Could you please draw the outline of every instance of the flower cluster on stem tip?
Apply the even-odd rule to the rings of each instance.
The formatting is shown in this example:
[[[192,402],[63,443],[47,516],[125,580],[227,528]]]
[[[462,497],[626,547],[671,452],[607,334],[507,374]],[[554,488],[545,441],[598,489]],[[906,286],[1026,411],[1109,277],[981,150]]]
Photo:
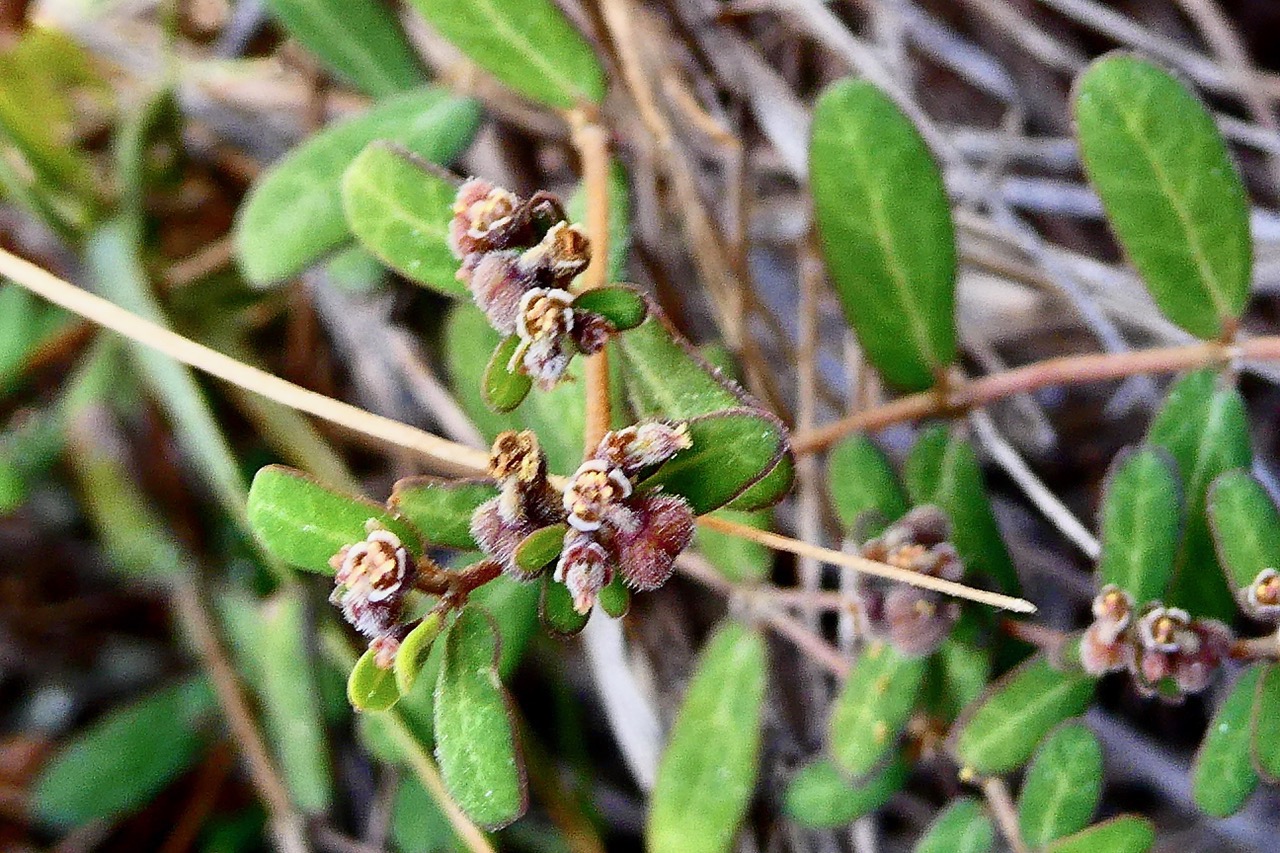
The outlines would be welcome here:
[[[546,391],[560,381],[575,351],[590,354],[599,352],[616,329],[602,315],[575,307],[570,283],[590,263],[590,243],[580,227],[569,223],[557,197],[542,191],[525,200],[482,179],[471,178],[459,188],[450,229],[450,245],[462,264],[456,276],[468,286],[475,301],[497,331],[520,339],[506,369],[526,373]]]
[[[1264,568],[1251,583],[1238,591],[1237,598],[1244,612],[1255,619],[1276,622],[1280,622],[1280,571],[1274,568]]]
[[[1137,613],[1132,594],[1111,583],[1100,590],[1093,603],[1094,620],[1085,631],[1080,644],[1081,663],[1086,671],[1094,675],[1129,670],[1141,694],[1158,695],[1170,701],[1180,701],[1185,695],[1203,691],[1229,654],[1233,638],[1230,628],[1215,620],[1192,619],[1185,610],[1153,601]]]
[[[526,580],[531,577],[514,559],[517,546],[531,533],[550,524],[568,523],[552,580],[566,585],[580,614],[590,612],[603,588],[619,574],[633,590],[658,589],[672,574],[676,557],[691,543],[695,517],[688,503],[679,496],[638,489],[638,477],[692,446],[686,424],[647,422],[606,433],[590,457],[579,468],[551,506],[543,461],[534,441],[520,438],[526,434],[506,433],[498,437],[491,458],[491,474],[501,484],[502,494],[477,508],[472,520],[472,535],[487,554],[502,562],[507,571]],[[518,443],[523,447],[520,463],[512,465],[507,451]]]
[[[897,650],[912,657],[929,655],[937,650],[949,635],[959,616],[959,604],[946,598],[940,593],[861,574],[857,580],[864,633],[885,639]],[[860,549],[861,556],[909,571],[957,582],[963,575],[964,567],[953,545],[949,542],[951,526],[945,514],[936,507],[927,505],[916,508],[875,538],[868,540]]]

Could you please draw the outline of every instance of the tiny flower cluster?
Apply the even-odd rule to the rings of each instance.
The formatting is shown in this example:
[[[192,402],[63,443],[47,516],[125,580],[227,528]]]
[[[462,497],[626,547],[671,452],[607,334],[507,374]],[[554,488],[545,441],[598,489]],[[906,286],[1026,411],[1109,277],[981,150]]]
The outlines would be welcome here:
[[[947,638],[959,617],[959,605],[935,591],[917,588],[861,574],[858,584],[864,633],[886,639],[897,650],[911,657],[926,656],[936,651]],[[860,549],[861,556],[906,570],[957,582],[963,575],[964,567],[954,547],[949,541],[951,526],[945,514],[935,506],[923,506],[915,509],[885,530],[881,536],[868,540]]]
[[[590,245],[579,226],[568,223],[562,206],[556,197],[542,191],[525,200],[482,179],[472,178],[460,187],[454,207],[449,236],[451,248],[462,263],[456,277],[470,288],[477,305],[483,310],[492,326],[502,334],[520,339],[507,367],[508,372],[524,372],[546,390],[559,383],[575,351],[591,354],[599,352],[616,329],[604,316],[574,306],[574,296],[568,291],[573,280],[590,262]]]
[[[391,666],[400,642],[412,627],[403,623],[406,593],[414,587],[418,572],[417,564],[397,535],[370,519],[366,524],[367,536],[363,541],[344,547],[329,560],[335,571],[335,586],[329,601],[341,608],[344,618],[359,632],[371,640],[370,647],[376,651],[379,666],[386,668]]]
[[[1094,621],[1085,631],[1080,644],[1081,663],[1086,671],[1094,675],[1129,670],[1140,692],[1148,696],[1158,694],[1167,699],[1178,701],[1186,695],[1203,691],[1229,653],[1233,638],[1230,628],[1215,620],[1193,620],[1185,610],[1152,602],[1136,613],[1132,594],[1110,583],[1100,591],[1093,601]]]
[[[487,554],[502,562],[507,571],[519,577],[529,578],[514,559],[517,546],[535,529],[566,521],[567,529],[552,579],[568,587],[577,613],[589,613],[601,591],[618,573],[630,587],[640,590],[658,589],[671,575],[676,558],[691,542],[695,516],[686,501],[678,496],[636,491],[638,476],[692,446],[686,425],[648,422],[607,433],[594,452],[571,478],[558,502],[551,500],[554,490],[547,484],[544,461],[530,433],[500,435],[491,456],[491,474],[501,484],[502,494],[477,508],[472,520],[472,534]]]
[[[1237,598],[1244,612],[1252,618],[1268,621],[1280,622],[1280,571],[1274,568],[1264,568],[1249,585],[1238,591]]]

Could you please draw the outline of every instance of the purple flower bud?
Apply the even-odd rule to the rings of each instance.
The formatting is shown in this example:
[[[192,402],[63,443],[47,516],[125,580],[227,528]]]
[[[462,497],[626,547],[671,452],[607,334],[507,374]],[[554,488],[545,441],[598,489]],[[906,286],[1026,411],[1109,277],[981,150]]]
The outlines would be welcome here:
[[[674,571],[676,557],[688,547],[692,540],[695,526],[695,518],[688,504],[682,498],[666,495],[642,495],[631,499],[627,505],[633,514],[635,523],[624,528],[615,528],[613,544],[618,556],[618,567],[629,587],[640,590],[652,590],[661,587]]]
[[[366,526],[368,534],[365,540],[343,548],[329,561],[335,570],[335,588],[330,598],[331,602],[341,607],[346,620],[365,636],[376,637],[387,633],[398,621],[402,611],[404,595],[412,588],[416,574],[416,565],[396,535],[370,519]]]
[[[1229,654],[1233,638],[1232,632],[1223,624],[1214,620],[1198,620],[1191,625],[1190,632],[1197,640],[1192,644],[1189,640],[1175,657],[1173,675],[1178,686],[1184,693],[1193,694],[1204,690]]]
[[[578,350],[585,354],[590,355],[600,352],[611,338],[616,334],[616,328],[602,316],[593,312],[574,309],[574,322],[569,336]]]
[[[515,551],[524,538],[537,529],[558,523],[564,519],[560,494],[548,483],[546,461],[533,431],[506,431],[496,437],[490,452],[489,473],[499,483],[501,490],[499,496],[483,503],[474,511],[471,521],[471,534],[483,551],[503,565],[505,570],[519,578],[527,579],[514,560]]]
[[[1112,672],[1121,671],[1131,665],[1132,651],[1127,634],[1112,632],[1111,626],[1096,620],[1085,630],[1080,643],[1080,653],[1081,663],[1085,671],[1092,675],[1099,676]]]
[[[552,226],[538,244],[526,250],[520,257],[520,269],[532,280],[557,287],[567,285],[588,266],[591,256],[590,243],[582,229],[566,222],[559,222]]]
[[[519,271],[515,251],[495,251],[473,257],[475,262],[464,263],[458,274],[459,279],[468,283],[477,306],[483,311],[493,328],[506,335],[515,333],[521,313],[521,304],[528,288],[528,281]]]
[[[571,529],[566,536],[565,543],[553,576],[553,580],[565,584],[572,596],[575,610],[582,615],[588,613],[595,604],[600,592],[612,579],[613,573],[607,551],[591,534]]]
[[[1273,568],[1265,568],[1257,576],[1250,585],[1240,590],[1237,597],[1244,611],[1251,617],[1269,620],[1280,620],[1280,572]]]
[[[668,461],[681,451],[692,447],[692,442],[686,423],[670,424],[658,421],[650,421],[607,433],[602,439],[596,451],[596,457],[607,461],[630,475],[652,466]]]
[[[512,225],[520,203],[515,195],[482,179],[472,177],[460,187],[453,209],[454,216],[450,224],[449,240],[451,248],[457,257],[462,258],[473,253],[488,251],[494,249],[505,229]]]
[[[959,616],[959,608],[955,603],[946,601],[936,592],[901,585],[897,585],[887,593],[884,602],[885,632],[890,643],[903,654],[912,657],[926,656],[935,652],[946,639]]]

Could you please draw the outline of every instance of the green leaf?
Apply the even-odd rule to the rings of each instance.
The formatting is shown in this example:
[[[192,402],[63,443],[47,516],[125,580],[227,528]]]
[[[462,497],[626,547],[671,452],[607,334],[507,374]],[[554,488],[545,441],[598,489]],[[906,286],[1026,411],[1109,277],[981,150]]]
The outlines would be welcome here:
[[[578,614],[574,608],[572,596],[565,585],[552,579],[552,573],[544,573],[540,584],[539,617],[546,630],[558,637],[568,637],[578,634],[585,626],[591,614]]]
[[[773,552],[762,544],[736,536],[723,533],[700,525],[695,532],[694,544],[698,550],[722,575],[736,583],[748,584],[761,581],[768,577],[772,569],[774,558]],[[771,530],[773,525],[772,511],[762,510],[747,512],[725,508],[712,513],[714,517],[749,526],[759,530]]]
[[[1251,718],[1251,752],[1255,769],[1269,783],[1280,783],[1280,664],[1272,663],[1264,667],[1259,677]]]
[[[332,574],[333,570],[328,561],[343,547],[362,541],[366,535],[366,522],[373,520],[397,535],[408,550],[415,555],[421,554],[421,537],[414,528],[376,503],[332,490],[299,471],[271,464],[258,471],[250,488],[247,510],[250,524],[258,538],[270,553],[288,564],[311,571]]]
[[[954,801],[933,820],[913,849],[913,853],[989,853],[995,846],[995,831],[992,822],[979,802],[969,798],[962,798]]]
[[[624,576],[620,573],[616,573],[613,579],[601,590],[598,600],[600,606],[611,618],[622,618],[629,610],[631,602],[631,594],[629,589],[626,585]]]
[[[426,20],[470,59],[507,85],[529,98],[552,108],[571,109],[585,103],[599,104],[603,99],[605,88],[604,73],[590,45],[573,27],[551,0],[414,0],[414,5]]]
[[[619,331],[626,331],[634,328],[644,321],[647,314],[647,304],[643,295],[633,287],[622,285],[614,285],[586,291],[573,300],[573,307],[601,315],[606,319]]]
[[[609,282],[627,281],[626,268],[632,240],[631,217],[631,199],[627,174],[622,165],[613,159],[610,163],[608,186],[608,214],[609,236],[607,278]],[[585,184],[580,182],[566,203],[566,211],[571,222],[581,223],[586,221],[587,196]]]
[[[1145,818],[1134,816],[1121,816],[1098,824],[1072,836],[1060,840],[1045,848],[1045,853],[1146,853],[1155,843],[1155,833],[1152,824]]]
[[[1259,663],[1247,668],[1231,687],[1207,727],[1205,736],[1196,754],[1192,772],[1192,795],[1199,808],[1213,817],[1227,817],[1237,812],[1257,785],[1259,779],[1251,760],[1251,716],[1260,678],[1267,665]]]
[[[390,669],[383,669],[377,665],[377,653],[372,649],[368,649],[361,656],[351,671],[347,684],[347,696],[352,707],[359,711],[375,712],[388,710],[396,704],[401,697],[394,672]]]
[[[894,746],[916,705],[927,668],[927,658],[908,659],[883,642],[873,641],[859,655],[833,704],[828,729],[828,753],[833,761],[845,774],[855,777],[863,776],[879,763]]]
[[[1138,604],[1162,598],[1172,576],[1179,543],[1182,511],[1181,486],[1170,459],[1164,452],[1153,448],[1144,448],[1138,451],[1122,453],[1113,463],[1107,479],[1100,519],[1101,556],[1098,568],[1099,581],[1103,584],[1114,584],[1131,593]]]
[[[471,516],[480,505],[497,496],[498,488],[492,481],[477,479],[450,480],[428,476],[403,478],[394,485],[387,507],[414,526],[430,545],[472,551],[479,550],[470,532]]]
[[[907,498],[889,462],[880,449],[866,436],[854,435],[835,445],[829,456],[827,482],[832,504],[846,532],[859,537],[869,538],[879,533],[884,526],[895,521],[908,511]]]
[[[949,735],[949,748],[959,763],[982,776],[1013,771],[1028,759],[1041,739],[1060,722],[1082,712],[1094,694],[1094,679],[1082,674],[1057,670],[1040,655],[1017,667],[992,684],[987,693],[967,709]]]
[[[532,576],[541,572],[560,557],[568,525],[561,523],[539,529],[529,534],[517,545],[513,558],[517,567],[527,575]]]
[[[687,422],[692,445],[661,466],[653,475],[638,485],[641,490],[660,489],[684,497],[698,516],[726,505],[778,464],[786,439],[785,427],[750,409],[735,409],[694,417]]]
[[[405,637],[397,651],[393,668],[398,691],[402,696],[410,694],[437,636],[441,633],[443,625],[440,613],[430,613]]]
[[[396,848],[401,853],[451,853],[461,848],[442,810],[415,775],[407,774],[401,778],[393,801],[390,834]]]
[[[1190,333],[1208,340],[1235,326],[1248,300],[1252,263],[1248,201],[1242,181],[1208,110],[1196,96],[1160,67],[1130,54],[1112,53],[1094,62],[1077,81],[1073,103],[1082,159],[1087,176],[1101,198],[1112,228],[1165,315]]]
[[[521,661],[530,641],[538,632],[538,609],[539,589],[536,584],[522,582],[504,574],[472,593],[470,601],[482,607],[494,617],[499,633],[500,657],[498,667],[500,676],[505,679],[514,672]]]
[[[10,514],[20,507],[26,501],[26,485],[17,468],[8,458],[0,454],[0,517]]]
[[[921,433],[907,460],[903,476],[912,505],[934,504],[943,510],[952,521],[952,540],[968,571],[988,575],[1004,592],[1016,594],[1019,587],[1018,578],[1000,532],[988,497],[980,464],[970,442],[958,434],[948,434],[946,427],[934,426]]]
[[[820,95],[814,109],[809,166],[815,218],[826,263],[847,318],[867,356],[888,382],[905,390],[926,390],[956,360],[955,308],[956,254],[954,229],[941,172],[916,128],[887,96],[867,81],[847,79],[832,84]]]
[[[790,782],[785,790],[783,809],[787,815],[801,825],[812,828],[829,828],[845,826],[884,805],[904,785],[910,770],[906,761],[899,755],[865,781],[851,782],[830,760],[822,759],[803,767]]]
[[[1216,546],[1216,552],[1234,587],[1243,588],[1252,584],[1260,572],[1268,568],[1280,568],[1280,517],[1270,496],[1262,485],[1246,471],[1236,470],[1222,474],[1214,480],[1208,493],[1206,510]]]
[[[266,0],[266,6],[290,34],[340,76],[375,98],[394,94],[411,89],[425,82],[426,76],[390,9],[376,2],[349,3],[344,0]]]
[[[448,241],[453,202],[457,191],[457,181],[433,164],[394,144],[376,141],[369,144],[346,168],[341,181],[342,204],[348,227],[362,246],[395,271],[410,281],[452,296],[468,296],[468,288],[455,277],[459,267]]]
[[[956,629],[944,642],[933,658],[935,671],[931,678],[932,697],[929,705],[940,717],[949,722],[954,720],[965,707],[982,695],[989,681],[992,664],[990,650],[980,644],[981,640],[958,636],[965,630],[967,618],[963,615]]]
[[[493,353],[502,340],[498,332],[492,329],[482,312],[473,304],[459,300],[450,310],[444,328],[444,351],[451,380],[450,385],[464,411],[485,437],[490,441],[503,430],[518,430],[522,428],[522,414],[495,413],[484,402],[481,391],[484,372]],[[582,457],[579,448],[578,461]]]
[[[1207,489],[1216,477],[1229,469],[1250,467],[1251,455],[1247,415],[1242,398],[1233,387],[1218,387],[1219,377],[1210,369],[1189,374],[1175,382],[1149,430],[1148,442],[1167,449],[1177,464],[1184,486],[1186,526],[1166,603],[1187,609],[1194,615],[1232,621],[1237,609],[1234,597],[1220,568],[1206,514]]]
[[[251,683],[260,700],[266,731],[294,804],[305,813],[317,814],[330,807],[332,782],[328,745],[318,698],[319,690],[307,646],[307,622],[302,598],[295,589],[278,593],[261,605],[247,597],[225,596],[220,603],[225,625],[243,669],[249,674]]]
[[[497,674],[498,640],[492,619],[485,612],[471,605],[462,610],[445,638],[445,652],[435,692],[434,715],[437,759],[446,786],[457,804],[474,822],[494,830],[517,819],[526,808],[525,776],[515,737],[510,704]]]
[[[750,415],[756,419],[754,432],[725,437],[739,441],[734,447],[736,475],[742,478],[734,509],[759,509],[779,500],[791,487],[793,468],[788,435],[776,418],[762,410],[735,385],[727,381],[684,341],[654,305],[644,323],[615,340],[616,350],[622,355],[628,392],[638,416],[685,420],[727,410],[739,410],[729,423],[718,425],[722,431],[740,430]],[[717,479],[716,488],[727,492],[728,477]],[[746,471],[747,464],[767,466],[755,472]],[[749,495],[746,505],[739,503]]]
[[[662,757],[651,799],[646,835],[649,853],[718,853],[731,850],[733,841],[755,788],[767,681],[765,640],[760,633],[734,621],[723,622],[703,648]]]
[[[367,144],[379,138],[397,143],[429,161],[446,163],[468,146],[477,126],[479,114],[475,101],[453,97],[439,89],[425,89],[388,98],[362,115],[340,122],[312,136],[267,170],[254,185],[238,212],[234,237],[242,273],[255,285],[270,285],[288,278],[351,240],[342,209],[341,184],[343,173]]]
[[[1087,826],[1099,803],[1103,777],[1103,760],[1101,747],[1095,735],[1082,721],[1069,721],[1057,727],[1037,748],[1023,783],[1018,802],[1019,822],[1023,839],[1030,847],[1038,849],[1057,839],[1074,833]]]
[[[157,691],[146,698],[109,712],[62,747],[43,768],[33,787],[32,805],[40,820],[66,828],[99,820],[110,821],[140,809],[195,762],[209,741],[207,725],[213,718],[217,707],[213,690],[204,679],[194,679]]]
[[[532,379],[517,366],[513,371],[511,364],[512,360],[521,344],[521,340],[517,335],[513,334],[506,337],[493,352],[484,373],[482,384],[482,393],[485,403],[494,411],[500,413],[510,412],[519,406],[529,393],[532,387]]]

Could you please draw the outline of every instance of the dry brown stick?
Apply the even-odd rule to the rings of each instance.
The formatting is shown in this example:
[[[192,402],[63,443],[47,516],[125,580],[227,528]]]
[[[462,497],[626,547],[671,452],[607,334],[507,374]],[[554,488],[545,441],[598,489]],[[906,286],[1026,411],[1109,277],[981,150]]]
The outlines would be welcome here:
[[[573,143],[579,154],[586,193],[587,230],[591,245],[591,259],[579,283],[582,290],[594,289],[607,284],[609,253],[609,161],[608,140],[604,129],[592,121],[579,109],[570,114]],[[584,446],[586,454],[591,455],[610,426],[611,417],[608,356],[605,350],[587,358],[585,363],[586,403],[584,434]]]
[[[1087,384],[1145,374],[1169,373],[1229,363],[1235,360],[1280,361],[1280,336],[1267,336],[1245,340],[1232,347],[1210,342],[1126,352],[1061,357],[1038,362],[954,385],[941,405],[937,392],[929,391],[906,396],[879,407],[856,413],[815,430],[793,436],[793,448],[798,454],[822,450],[841,438],[854,432],[878,430],[890,425],[978,408],[1007,397],[1049,387]]]

